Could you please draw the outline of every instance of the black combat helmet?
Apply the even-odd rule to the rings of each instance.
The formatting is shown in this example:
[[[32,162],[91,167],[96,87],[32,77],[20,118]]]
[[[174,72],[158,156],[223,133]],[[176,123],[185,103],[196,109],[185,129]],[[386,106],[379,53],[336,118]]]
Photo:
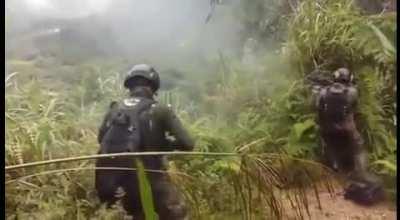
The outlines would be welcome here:
[[[353,76],[351,72],[346,68],[338,68],[333,74],[335,83],[336,82],[342,83],[349,84],[347,83],[352,83],[353,79]]]
[[[159,89],[160,85],[160,80],[158,72],[152,67],[146,64],[140,64],[133,66],[129,71],[124,81],[124,87],[129,89],[134,81],[138,78],[144,78],[150,81],[152,89],[155,92]]]

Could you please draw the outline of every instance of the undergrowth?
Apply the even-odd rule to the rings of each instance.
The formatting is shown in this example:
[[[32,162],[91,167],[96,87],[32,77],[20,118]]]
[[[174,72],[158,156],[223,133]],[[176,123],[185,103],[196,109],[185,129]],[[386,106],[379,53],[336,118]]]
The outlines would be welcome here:
[[[157,97],[160,102],[171,104],[196,141],[195,151],[208,152],[240,152],[240,157],[184,156],[170,156],[170,170],[174,180],[184,193],[191,208],[191,215],[197,219],[221,219],[220,215],[248,219],[256,219],[267,216],[271,219],[285,219],[282,202],[288,200],[297,205],[292,208],[300,219],[306,216],[307,203],[304,192],[309,189],[318,188],[332,189],[329,171],[319,164],[311,161],[318,160],[320,145],[310,89],[302,78],[317,67],[331,71],[345,65],[354,72],[360,93],[357,123],[370,153],[370,168],[384,178],[388,189],[395,198],[396,192],[396,110],[396,66],[395,19],[389,15],[365,17],[347,1],[320,1],[304,0],[289,18],[287,39],[279,54],[267,53],[257,59],[257,68],[241,63],[235,59],[220,56],[215,62],[219,64],[219,69],[206,75],[211,79],[201,82],[196,89],[199,94],[181,88],[160,92]],[[66,67],[59,63],[46,66],[41,62],[8,61],[10,68],[14,73],[6,81],[6,132],[5,158],[6,166],[50,159],[95,154],[98,148],[96,140],[97,128],[111,101],[120,99],[127,93],[122,86],[124,63],[92,63]],[[122,219],[124,214],[119,205],[112,210],[107,210],[99,204],[94,188],[94,170],[92,161],[84,161],[21,169],[6,173],[6,181],[29,175],[34,175],[6,185],[6,219]],[[72,169],[64,172],[45,173],[53,170]],[[184,172],[186,176],[172,173]]]

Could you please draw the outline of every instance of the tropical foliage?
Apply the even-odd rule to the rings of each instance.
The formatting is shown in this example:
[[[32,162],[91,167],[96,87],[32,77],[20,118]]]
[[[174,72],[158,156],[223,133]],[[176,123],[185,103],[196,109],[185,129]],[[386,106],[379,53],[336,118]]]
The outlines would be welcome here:
[[[297,218],[304,218],[307,214],[307,191],[311,190],[318,197],[318,189],[332,190],[334,180],[328,170],[317,162],[319,154],[318,126],[315,122],[310,88],[302,79],[316,67],[331,71],[342,66],[350,67],[355,74],[360,94],[357,122],[370,153],[370,168],[385,178],[387,188],[395,197],[396,159],[396,61],[396,21],[393,15],[364,16],[348,0],[322,1],[303,0],[279,24],[280,32],[279,53],[261,52],[256,61],[257,67],[241,63],[239,59],[220,56],[210,62],[218,68],[212,73],[202,73],[212,79],[200,81],[195,90],[191,87],[161,91],[158,97],[161,102],[170,103],[196,140],[195,151],[238,153],[234,157],[169,155],[171,176],[184,193],[191,208],[192,216],[198,219],[219,219],[223,218],[254,219],[264,216],[274,219],[285,219],[285,203],[290,204],[289,209],[293,209]],[[63,65],[59,62],[46,60],[24,61],[12,60],[6,62],[14,73],[6,76],[6,139],[5,154],[6,166],[51,159],[96,154],[98,146],[96,139],[97,128],[110,102],[126,94],[122,86],[122,76],[126,63],[121,61],[110,62],[94,61],[73,66]],[[76,161],[6,171],[6,219],[123,219],[123,211],[118,205],[112,210],[107,210],[99,204],[94,190],[93,163],[89,161]],[[256,29],[256,23],[268,16],[261,10],[251,18],[242,14],[241,21],[248,24],[258,41],[271,40],[266,29]],[[142,192],[148,214],[153,215],[146,180],[142,179]],[[243,3],[243,11],[250,10],[250,6]],[[273,17],[280,13],[272,11],[279,6],[270,9]],[[188,75],[201,73],[188,71]]]

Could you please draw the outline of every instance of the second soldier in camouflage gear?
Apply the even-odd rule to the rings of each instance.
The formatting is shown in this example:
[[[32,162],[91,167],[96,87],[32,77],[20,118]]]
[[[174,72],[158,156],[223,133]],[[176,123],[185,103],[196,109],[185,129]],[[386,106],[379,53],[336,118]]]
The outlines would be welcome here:
[[[318,112],[318,125],[319,123],[326,158],[328,163],[333,169],[348,172],[362,172],[366,169],[367,157],[365,149],[363,147],[363,141],[361,136],[356,127],[354,116],[355,110],[357,103],[358,93],[356,88],[352,83],[353,77],[347,68],[340,68],[334,72],[334,78],[333,83],[320,89],[317,96],[316,105]]]
[[[326,158],[329,166],[336,170],[344,172],[348,178],[348,186],[346,187],[344,197],[364,205],[371,205],[385,198],[381,180],[377,177],[367,171],[367,152],[363,145],[364,143],[360,134],[356,127],[354,115],[357,104],[358,93],[353,83],[353,75],[345,68],[340,68],[334,72],[334,79],[332,84],[321,88],[318,93],[316,103],[318,110],[318,125],[319,123]]]
[[[176,150],[189,151],[193,149],[194,143],[189,135],[182,125],[180,121],[170,107],[155,102],[148,111],[145,111],[140,117],[143,151],[171,151]],[[172,183],[168,174],[161,172],[147,172],[147,176],[151,185],[156,212],[158,213],[159,219],[185,219],[188,217],[187,208],[180,193]],[[133,104],[143,98],[154,100],[154,96],[160,86],[160,81],[159,76],[155,69],[148,65],[144,64],[140,64],[133,67],[125,78],[124,85],[130,92],[130,97],[124,100],[125,104]],[[124,202],[124,208],[137,219],[144,219],[137,182],[134,180],[127,179],[127,181],[133,184],[127,188],[128,192]],[[141,159],[144,165],[145,169],[165,171],[167,169],[165,156],[160,156],[143,156]],[[108,112],[99,130],[98,140],[100,144],[102,139],[107,131],[110,114]]]

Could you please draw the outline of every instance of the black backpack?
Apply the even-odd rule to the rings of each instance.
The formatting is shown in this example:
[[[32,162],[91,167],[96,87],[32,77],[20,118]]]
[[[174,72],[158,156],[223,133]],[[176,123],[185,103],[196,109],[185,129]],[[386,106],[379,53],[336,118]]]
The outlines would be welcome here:
[[[156,103],[154,100],[145,98],[129,98],[131,99],[126,99],[119,103],[113,103],[111,107],[110,118],[108,122],[109,127],[103,138],[101,142],[101,146],[100,153],[113,153],[132,152],[136,152],[141,151],[142,143],[142,130],[140,126],[140,117],[145,111],[150,109],[153,104]]]
[[[359,204],[369,206],[381,201],[385,199],[385,193],[382,185],[378,183],[374,183],[366,181],[363,181],[359,182],[355,182],[350,185],[345,189],[344,198],[347,200],[351,200]]]
[[[348,92],[348,88],[340,83],[335,83],[326,89],[326,94],[323,96],[319,107],[321,115],[325,118],[335,122],[342,121],[349,112],[350,110],[350,106]]]

